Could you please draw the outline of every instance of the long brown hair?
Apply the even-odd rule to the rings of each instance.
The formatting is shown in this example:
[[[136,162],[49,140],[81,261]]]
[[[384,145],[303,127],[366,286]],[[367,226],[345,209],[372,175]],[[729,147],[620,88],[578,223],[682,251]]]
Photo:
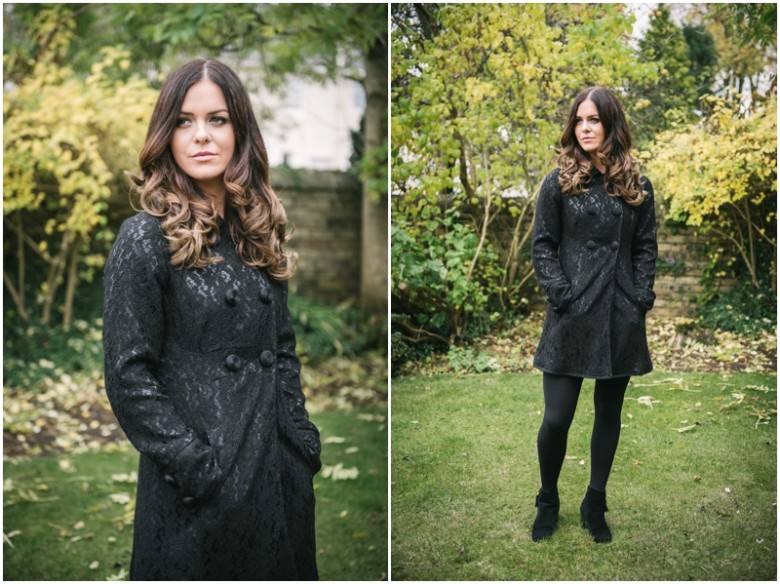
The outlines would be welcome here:
[[[604,180],[606,193],[611,196],[623,198],[630,205],[641,205],[647,193],[642,189],[638,162],[631,155],[632,136],[622,107],[616,96],[605,87],[590,87],[580,92],[572,104],[567,121],[560,139],[561,148],[558,156],[559,182],[564,192],[571,195],[582,194],[592,179],[594,166],[590,155],[582,149],[575,135],[575,130],[578,107],[585,101],[589,99],[594,103],[605,132],[604,142],[595,154],[606,169]]]
[[[170,244],[172,266],[197,269],[222,259],[210,252],[218,237],[218,216],[207,195],[175,163],[170,144],[182,103],[189,88],[202,79],[208,79],[220,87],[224,96],[235,135],[235,151],[224,172],[225,200],[225,218],[239,257],[244,264],[251,267],[265,267],[271,276],[280,280],[290,279],[294,271],[294,263],[285,251],[287,218],[282,204],[270,186],[267,152],[247,92],[237,75],[225,63],[212,59],[196,59],[173,71],[164,84],[152,114],[145,143],[139,157],[140,174],[130,176],[140,192],[140,206],[151,215],[163,218],[162,228]]]

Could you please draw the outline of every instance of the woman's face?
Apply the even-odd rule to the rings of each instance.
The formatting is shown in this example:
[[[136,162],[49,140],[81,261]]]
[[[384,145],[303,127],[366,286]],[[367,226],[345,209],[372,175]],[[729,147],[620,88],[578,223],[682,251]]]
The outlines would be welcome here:
[[[581,148],[590,154],[595,153],[602,145],[604,141],[604,128],[601,122],[596,105],[589,99],[587,99],[579,105],[576,115],[575,135]]]
[[[175,126],[170,145],[175,162],[195,183],[208,193],[218,195],[224,193],[223,175],[233,155],[235,148],[235,135],[223,93],[219,86],[210,80],[204,78],[191,86],[185,95]]]

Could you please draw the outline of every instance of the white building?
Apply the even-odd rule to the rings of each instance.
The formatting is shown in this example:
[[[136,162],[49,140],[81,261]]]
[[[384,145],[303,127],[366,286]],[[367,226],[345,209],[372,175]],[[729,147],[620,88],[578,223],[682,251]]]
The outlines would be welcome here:
[[[352,152],[352,141],[350,131],[358,131],[365,108],[365,94],[361,84],[352,80],[342,79],[321,84],[301,78],[290,77],[282,91],[276,94],[265,91],[253,93],[252,97],[261,131],[265,141],[271,168],[285,164],[291,167],[318,170],[345,170],[349,169]]]

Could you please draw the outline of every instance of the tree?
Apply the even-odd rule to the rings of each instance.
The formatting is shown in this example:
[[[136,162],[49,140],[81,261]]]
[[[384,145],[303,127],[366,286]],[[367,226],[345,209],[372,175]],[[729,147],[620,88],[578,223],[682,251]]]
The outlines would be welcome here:
[[[62,8],[52,7],[39,12],[32,24],[34,59],[9,59],[8,75],[18,82],[4,93],[4,180],[3,205],[5,240],[4,284],[22,321],[32,317],[27,300],[28,285],[39,273],[38,265],[43,265],[43,279],[36,284],[41,323],[49,324],[60,287],[65,282],[62,321],[66,329],[72,321],[72,310],[77,284],[81,278],[91,279],[94,270],[102,266],[105,251],[94,246],[112,237],[106,226],[107,201],[117,178],[128,167],[143,141],[145,125],[156,95],[143,80],[120,80],[116,74],[129,70],[130,63],[126,52],[105,48],[87,76],[78,76],[64,64],[75,29],[75,21]],[[27,259],[28,250],[34,252],[36,264]],[[14,66],[20,66],[25,72],[22,76]]]
[[[732,3],[723,5],[697,4],[692,6],[688,18],[699,22],[712,36],[719,57],[715,82],[712,88],[712,93],[739,106],[741,116],[749,114],[752,107],[758,106],[770,95],[776,93],[777,76],[776,71],[776,4],[736,4]]]
[[[712,96],[704,99],[710,113],[703,122],[660,134],[647,153],[647,164],[668,206],[667,217],[713,232],[732,244],[739,255],[744,271],[755,289],[768,284],[775,291],[777,270],[775,261],[777,249],[777,148],[776,97],[772,97],[748,117],[741,117],[734,106],[719,98]]]
[[[654,135],[679,123],[686,123],[695,119],[700,97],[708,91],[713,79],[717,57],[711,35],[701,26],[687,25],[682,27],[673,21],[669,8],[662,4],[650,12],[650,26],[638,43],[640,60],[656,64],[659,70],[658,78],[649,83],[637,83],[630,88],[632,98],[643,103],[645,107],[632,112],[632,123],[639,145],[651,140]]]
[[[445,306],[455,340],[462,338],[470,317],[486,315],[491,298],[501,312],[521,306],[525,287],[532,282],[533,271],[525,251],[529,242],[536,191],[544,175],[552,168],[556,143],[571,99],[585,86],[598,84],[616,87],[653,78],[655,67],[637,62],[627,41],[632,20],[615,5],[448,4],[440,6],[393,6],[392,100],[393,276],[392,287],[394,304],[413,313],[415,299],[427,299],[419,312]],[[443,245],[434,246],[442,269],[429,257],[430,272],[423,275],[402,262],[417,255],[417,244],[436,236]],[[511,225],[509,242],[495,238],[494,228],[508,217]],[[483,292],[462,297],[455,290],[470,290],[480,281]],[[395,319],[402,327],[415,328],[407,319]],[[429,299],[436,290],[446,298]],[[442,209],[455,208],[458,218]],[[433,285],[437,276],[447,285]]]

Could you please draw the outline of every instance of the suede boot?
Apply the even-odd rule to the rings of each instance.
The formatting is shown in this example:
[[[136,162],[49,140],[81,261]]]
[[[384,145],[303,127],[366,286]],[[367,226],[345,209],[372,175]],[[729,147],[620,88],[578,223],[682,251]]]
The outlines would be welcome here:
[[[536,498],[537,515],[532,528],[532,537],[533,541],[537,542],[550,537],[557,527],[560,504],[558,492],[551,492],[541,488]]]
[[[612,539],[612,535],[604,517],[604,513],[608,510],[606,502],[606,493],[602,491],[597,491],[589,486],[580,507],[581,516],[583,527],[587,529],[596,543],[609,543]]]

